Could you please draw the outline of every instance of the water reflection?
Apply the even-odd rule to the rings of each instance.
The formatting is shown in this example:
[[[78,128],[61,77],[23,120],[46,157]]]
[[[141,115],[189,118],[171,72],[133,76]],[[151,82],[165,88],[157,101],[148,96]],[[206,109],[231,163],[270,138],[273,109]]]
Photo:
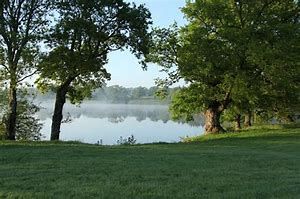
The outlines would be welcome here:
[[[166,142],[179,142],[181,137],[198,135],[203,133],[202,123],[202,117],[198,116],[194,122],[188,124],[182,121],[171,121],[168,111],[168,106],[164,105],[134,105],[112,104],[102,104],[95,102],[86,102],[79,107],[73,105],[67,104],[64,109],[64,119],[68,120],[70,115],[72,123],[62,123],[60,138],[63,140],[77,140],[88,143],[98,143],[96,142],[103,139],[103,144],[115,145],[120,137],[121,136],[125,138],[132,135],[137,139],[137,143]],[[46,140],[50,140],[50,134],[51,120],[54,102],[48,103],[44,102],[40,105],[43,107],[37,116],[44,124],[42,131]]]
[[[73,120],[84,116],[88,118],[93,118],[106,119],[112,123],[121,123],[125,121],[129,117],[135,118],[139,122],[149,119],[154,122],[163,121],[161,122],[166,123],[171,120],[170,115],[168,111],[168,106],[164,105],[141,105],[119,104],[103,104],[95,102],[86,102],[79,107],[70,104],[66,104],[64,110],[64,118],[67,118],[69,115]],[[41,103],[42,108],[38,114],[38,118],[43,121],[44,120],[51,118],[53,110],[53,103]],[[195,117],[195,121],[187,123],[191,126],[203,126],[203,119],[201,115]],[[176,121],[178,124],[183,124],[187,122],[181,121]]]

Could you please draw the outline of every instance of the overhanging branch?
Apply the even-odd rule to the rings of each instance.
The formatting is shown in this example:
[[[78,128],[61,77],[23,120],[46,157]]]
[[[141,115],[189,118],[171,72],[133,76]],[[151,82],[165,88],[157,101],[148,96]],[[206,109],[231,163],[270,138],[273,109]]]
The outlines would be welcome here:
[[[35,74],[38,74],[36,73],[40,71],[39,70],[35,70],[34,72],[30,74],[25,76],[17,81],[17,83],[19,83],[32,76]]]

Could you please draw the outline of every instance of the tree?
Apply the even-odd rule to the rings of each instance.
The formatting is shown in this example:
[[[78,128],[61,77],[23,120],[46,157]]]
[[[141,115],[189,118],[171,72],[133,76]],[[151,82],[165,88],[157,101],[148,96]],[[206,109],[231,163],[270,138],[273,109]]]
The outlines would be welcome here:
[[[264,93],[266,98],[279,93],[276,89],[281,88],[286,92],[291,93],[296,90],[290,84],[295,82],[300,73],[295,71],[299,66],[299,57],[294,53],[299,51],[299,3],[292,0],[283,1],[279,0],[267,1],[260,0],[254,1],[228,0],[197,0],[195,1],[188,1],[186,6],[182,9],[189,23],[181,29],[176,28],[155,30],[151,55],[147,60],[160,64],[169,75],[169,80],[161,82],[165,85],[170,85],[181,78],[188,82],[188,86],[178,91],[173,98],[171,108],[174,117],[183,117],[187,119],[192,119],[192,115],[204,111],[205,117],[205,133],[219,133],[224,131],[220,123],[220,117],[224,110],[230,106],[245,107],[253,104],[257,105]]]
[[[18,140],[40,140],[42,136],[40,132],[42,125],[39,120],[39,119],[36,118],[36,113],[40,110],[39,106],[38,106],[33,103],[34,96],[33,94],[31,98],[28,94],[28,90],[26,88],[22,87],[18,89],[18,94],[16,95],[20,96],[18,99],[17,115],[16,126],[16,130],[15,139]],[[5,129],[2,128],[5,127],[5,120],[6,114],[8,109],[5,102],[7,101],[7,94],[6,96],[7,91],[1,89],[0,92],[0,97],[1,101],[0,104],[1,110],[0,115],[0,140],[2,136],[4,140],[5,137],[5,132],[1,132]]]
[[[39,46],[38,44],[41,40],[48,21],[47,16],[49,12],[49,5],[50,1],[42,0],[3,0],[0,4],[0,58],[1,74],[3,72],[9,84],[8,95],[8,105],[7,120],[5,121],[6,139],[15,140],[17,115],[17,91],[18,87],[22,81],[34,74],[34,66],[37,62],[39,55]]]
[[[150,87],[147,91],[147,96],[151,96],[155,97],[156,91],[157,91],[157,87],[155,86]]]
[[[122,0],[103,1],[93,0],[70,0],[56,3],[56,9],[59,14],[59,19],[48,39],[51,52],[45,57],[40,65],[42,71],[37,82],[40,89],[45,90],[52,88],[56,91],[56,98],[51,130],[51,140],[59,140],[61,122],[63,117],[62,112],[66,99],[69,98],[72,103],[78,103],[90,95],[93,90],[104,85],[105,81],[110,79],[110,74],[105,70],[105,65],[108,61],[107,56],[110,52],[127,48],[141,60],[148,50],[147,44],[150,36],[147,32],[150,21],[150,13],[144,6],[126,3]]]
[[[146,96],[147,94],[147,88],[139,86],[140,87],[133,88],[131,95],[132,99],[139,99]]]
[[[115,85],[116,86],[112,86],[105,88],[105,92],[106,100],[107,100],[112,103],[128,103],[128,102],[130,98],[129,94],[129,90],[121,86]]]

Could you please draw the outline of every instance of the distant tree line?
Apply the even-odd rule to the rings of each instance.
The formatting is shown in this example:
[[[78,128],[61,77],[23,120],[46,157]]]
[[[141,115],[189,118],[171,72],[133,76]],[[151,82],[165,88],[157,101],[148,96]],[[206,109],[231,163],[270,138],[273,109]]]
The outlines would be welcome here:
[[[153,87],[148,88],[144,87],[128,88],[116,85],[116,86],[105,87],[100,89],[97,89],[93,94],[91,99],[92,99],[109,102],[110,103],[127,103],[131,102],[140,103],[147,103],[147,101],[155,100],[158,103],[166,103],[170,102],[172,94],[177,90],[180,88],[168,88],[167,91],[167,95],[165,99],[160,99],[157,95],[158,91],[159,93],[159,88],[155,86]]]
[[[125,104],[129,103],[138,104],[166,104],[170,103],[172,95],[178,90],[180,89],[180,87],[166,88],[166,95],[163,99],[159,96],[159,92],[161,89],[155,86],[149,88],[143,87],[128,88],[118,85],[114,85],[96,89],[89,98],[86,98],[86,100],[90,100],[99,101],[99,103],[110,103],[115,104],[120,103]],[[39,102],[50,100],[55,100],[55,93],[51,91],[43,93],[39,92],[36,88],[31,88],[27,90],[29,90],[31,94],[36,95],[35,100]]]

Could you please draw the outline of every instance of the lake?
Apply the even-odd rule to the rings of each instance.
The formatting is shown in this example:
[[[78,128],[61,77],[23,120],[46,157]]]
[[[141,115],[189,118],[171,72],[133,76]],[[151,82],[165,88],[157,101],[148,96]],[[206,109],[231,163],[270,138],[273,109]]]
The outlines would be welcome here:
[[[106,104],[88,101],[83,103],[80,107],[67,103],[64,108],[64,116],[65,120],[61,127],[60,139],[66,141],[80,141],[86,143],[96,143],[101,140],[104,145],[111,145],[116,144],[120,137],[126,138],[133,135],[137,142],[138,143],[168,142],[170,143],[180,141],[181,137],[200,135],[203,134],[203,119],[199,115],[193,123],[187,123],[180,121],[172,121],[170,118],[167,105],[142,105],[120,104]],[[41,131],[44,136],[43,140],[49,140],[50,136],[51,119],[53,110],[54,102],[44,102],[40,104],[43,107],[38,114],[38,117],[44,125]]]

